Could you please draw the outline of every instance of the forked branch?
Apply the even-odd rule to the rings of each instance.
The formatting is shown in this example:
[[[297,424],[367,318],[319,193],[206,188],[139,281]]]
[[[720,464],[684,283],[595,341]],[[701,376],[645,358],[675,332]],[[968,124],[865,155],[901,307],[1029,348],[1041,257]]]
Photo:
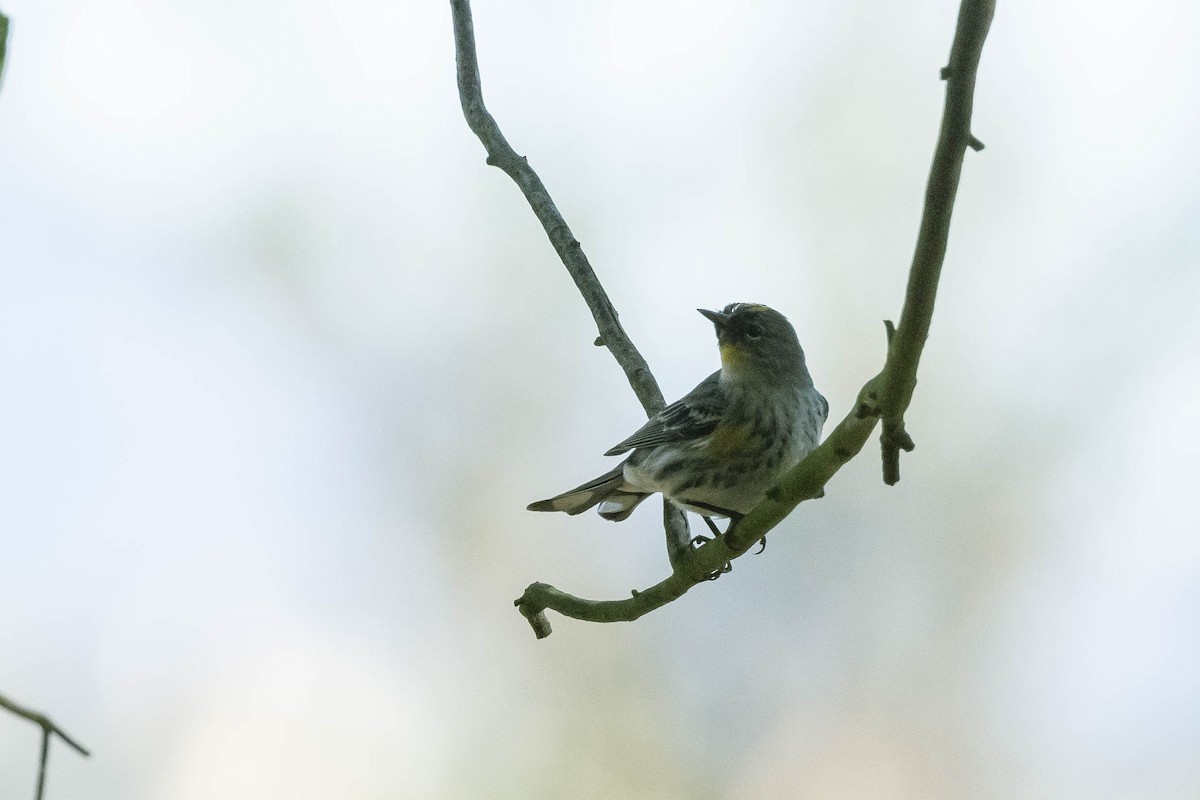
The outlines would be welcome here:
[[[90,756],[89,751],[79,744],[56,725],[44,714],[25,708],[0,694],[0,707],[5,709],[18,716],[33,722],[42,729],[42,741],[35,800],[40,800],[43,796],[50,739],[53,734],[57,736],[82,755],[86,757]]]
[[[899,325],[888,322],[888,350],[883,370],[864,385],[853,408],[819,447],[783,478],[778,487],[724,535],[692,551],[686,550],[686,526],[681,534],[668,523],[668,542],[673,571],[667,579],[624,600],[593,601],[575,597],[544,583],[532,583],[515,603],[541,639],[552,632],[544,611],[552,610],[577,619],[599,622],[630,621],[671,602],[745,552],[805,500],[823,496],[825,483],[860,451],[881,417],[884,481],[893,485],[899,478],[899,451],[914,448],[904,426],[904,415],[912,399],[920,357],[928,334],[963,160],[968,147],[978,151],[984,146],[970,131],[975,80],[981,52],[994,12],[995,0],[962,0],[949,62],[941,74],[947,85],[943,118],[926,192],[925,205]],[[500,167],[518,183],[593,313],[602,338],[620,364],[649,415],[662,408],[662,396],[648,368],[616,320],[616,314],[574,237],[526,160],[514,152],[483,105],[469,0],[452,0],[460,97],[466,119],[489,153],[488,163]],[[668,521],[682,515],[668,512]]]

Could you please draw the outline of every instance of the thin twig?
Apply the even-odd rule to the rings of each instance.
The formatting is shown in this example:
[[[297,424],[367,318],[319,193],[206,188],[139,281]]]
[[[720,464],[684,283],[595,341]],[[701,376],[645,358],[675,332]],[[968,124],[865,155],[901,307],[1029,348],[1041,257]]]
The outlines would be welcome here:
[[[472,15],[469,0],[451,0],[456,52],[457,79],[460,100],[466,121],[487,151],[487,163],[504,171],[522,191],[591,312],[600,335],[598,342],[608,347],[649,417],[665,407],[664,397],[647,363],[621,326],[615,309],[584,253],[536,172],[509,144],[484,103],[479,72]],[[688,554],[690,538],[686,514],[664,502],[664,522],[668,555],[673,568]]]
[[[946,82],[944,113],[926,190],[924,210],[909,276],[904,305],[895,335],[890,342],[888,364],[881,393],[883,480],[890,486],[899,481],[899,450],[911,451],[915,446],[904,425],[904,416],[915,390],[918,365],[929,331],[940,274],[945,255],[952,214],[966,149],[980,150],[984,146],[970,131],[976,75],[983,45],[994,13],[995,0],[962,0],[948,65],[940,73]]]
[[[521,189],[592,313],[601,338],[625,373],[630,384],[649,416],[664,408],[664,398],[646,362],[620,325],[617,313],[578,242],[558,210],[542,182],[525,157],[518,155],[509,144],[483,101],[470,5],[468,0],[451,0],[455,36],[458,86],[461,104],[468,124],[487,150],[487,163],[504,171]]]
[[[73,739],[54,723],[45,715],[23,707],[0,694],[0,707],[5,709],[16,715],[35,723],[44,730],[56,735],[82,755],[86,757],[90,755],[89,751]]]
[[[73,739],[54,723],[44,714],[26,708],[0,694],[0,707],[5,709],[16,715],[34,723],[42,729],[42,742],[35,800],[41,800],[43,793],[50,738],[52,734],[57,736],[83,756],[89,758],[90,752]]]
[[[50,738],[50,731],[47,729],[42,729],[42,736],[38,775],[35,794],[35,800],[42,800],[44,793],[46,769],[48,757]]]

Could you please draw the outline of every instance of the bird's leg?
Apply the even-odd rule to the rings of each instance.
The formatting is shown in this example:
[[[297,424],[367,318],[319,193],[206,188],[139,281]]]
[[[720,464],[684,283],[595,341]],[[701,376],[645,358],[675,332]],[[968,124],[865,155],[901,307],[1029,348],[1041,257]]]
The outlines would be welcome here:
[[[736,524],[746,515],[731,513],[729,523],[724,534],[728,534]],[[761,546],[759,551],[755,554],[760,554],[765,551],[766,543],[766,538],[764,535],[760,541]],[[706,519],[710,523],[710,528],[715,531],[715,526],[711,521]]]
[[[702,518],[714,536],[710,538],[702,535],[693,537],[692,542],[693,547],[698,547],[717,538],[720,538],[723,534],[709,516],[702,516]]]
[[[713,535],[713,539],[701,536],[696,538],[705,542],[714,540],[714,539],[723,537],[732,527],[736,520],[731,518],[725,532],[721,531],[711,517],[707,516],[703,516],[704,521]],[[727,562],[723,567],[707,575],[706,580],[715,580],[722,575],[732,571],[732,562]]]

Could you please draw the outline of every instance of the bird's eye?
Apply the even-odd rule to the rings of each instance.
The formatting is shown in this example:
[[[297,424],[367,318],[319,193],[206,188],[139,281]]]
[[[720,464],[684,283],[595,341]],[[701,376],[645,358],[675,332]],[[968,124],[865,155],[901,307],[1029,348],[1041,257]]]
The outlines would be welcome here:
[[[762,328],[755,324],[750,324],[744,327],[744,332],[747,338],[751,340],[757,340],[762,336],[763,332]]]

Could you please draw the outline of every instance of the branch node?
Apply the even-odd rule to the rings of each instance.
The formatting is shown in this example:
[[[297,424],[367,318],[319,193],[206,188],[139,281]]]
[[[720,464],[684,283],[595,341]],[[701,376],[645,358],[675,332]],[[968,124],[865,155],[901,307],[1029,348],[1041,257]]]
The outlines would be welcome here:
[[[948,65],[941,68],[940,73],[940,79],[944,81],[949,79],[954,75],[952,68]]]
[[[896,327],[892,320],[884,320],[887,342],[890,347],[896,332]]]
[[[605,346],[605,342],[603,336],[597,336],[593,343],[597,347],[601,347]]]
[[[885,420],[885,424],[881,437],[881,442],[885,447],[904,450],[906,452],[912,452],[915,448],[915,444],[910,436],[907,432],[902,421],[895,423]]]
[[[56,736],[84,757],[90,757],[90,751],[76,741],[52,721],[45,714],[31,710],[20,705],[0,694],[0,708],[4,709],[37,725],[42,729],[43,735],[40,775],[44,776],[45,765],[49,742],[51,735]]]
[[[866,383],[859,393],[854,411],[854,418],[859,419],[865,419],[869,417],[877,417],[881,415],[879,396],[879,385],[883,377],[882,374],[876,376]]]
[[[976,152],[982,151],[985,147],[984,143],[973,134],[970,134],[968,144],[971,149]]]
[[[552,632],[551,626],[544,612],[546,608],[543,604],[532,599],[530,595],[535,592],[539,584],[534,583],[527,587],[524,594],[514,602],[520,613],[526,618],[533,630],[537,639],[547,638]]]

